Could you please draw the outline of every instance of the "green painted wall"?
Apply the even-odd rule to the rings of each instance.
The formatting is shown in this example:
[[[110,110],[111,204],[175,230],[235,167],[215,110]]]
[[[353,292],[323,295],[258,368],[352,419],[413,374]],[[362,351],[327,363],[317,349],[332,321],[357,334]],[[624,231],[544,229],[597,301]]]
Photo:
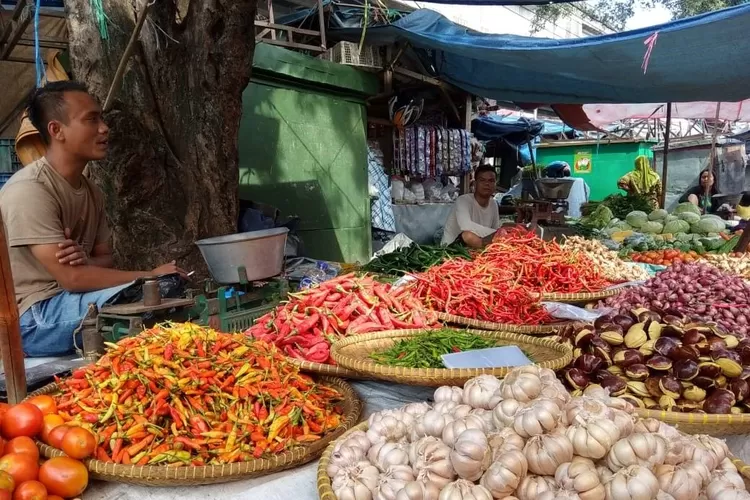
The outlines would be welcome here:
[[[592,161],[591,173],[581,174],[573,173],[573,177],[580,177],[585,179],[591,190],[590,201],[599,201],[613,193],[622,192],[617,189],[617,182],[621,176],[633,169],[636,156],[645,155],[651,159],[654,157],[651,148],[655,143],[646,142],[634,143],[610,143],[571,145],[538,147],[536,154],[536,161],[540,164],[546,164],[556,161],[566,161],[573,167],[576,152],[586,152],[591,155]]]
[[[239,132],[240,198],[270,204],[280,209],[284,215],[298,215],[301,219],[300,231],[306,255],[315,258],[346,262],[367,261],[371,253],[370,210],[368,192],[366,132],[366,113],[363,96],[377,91],[377,82],[372,75],[267,45],[259,45],[255,57],[252,81],[243,94],[243,116]]]

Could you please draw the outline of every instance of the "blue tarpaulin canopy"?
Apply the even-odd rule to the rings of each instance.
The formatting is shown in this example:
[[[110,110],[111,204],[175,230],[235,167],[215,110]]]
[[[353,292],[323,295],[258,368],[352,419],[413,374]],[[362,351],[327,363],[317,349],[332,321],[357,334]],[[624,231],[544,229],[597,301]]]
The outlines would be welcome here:
[[[525,144],[533,139],[543,131],[544,124],[541,122],[524,118],[506,118],[495,115],[487,115],[473,119],[471,123],[471,131],[477,139],[483,141],[504,140],[515,145]]]
[[[379,45],[408,41],[416,48],[427,49],[437,77],[476,95],[503,100],[542,103],[622,103],[716,101],[737,101],[750,97],[750,66],[747,62],[750,44],[747,32],[750,25],[750,3],[744,5],[644,29],[589,38],[557,40],[479,33],[454,23],[434,11],[423,9],[414,12],[390,25],[367,28],[367,42]],[[361,29],[332,30],[348,39],[359,40]],[[646,51],[650,45],[652,49],[649,58]]]

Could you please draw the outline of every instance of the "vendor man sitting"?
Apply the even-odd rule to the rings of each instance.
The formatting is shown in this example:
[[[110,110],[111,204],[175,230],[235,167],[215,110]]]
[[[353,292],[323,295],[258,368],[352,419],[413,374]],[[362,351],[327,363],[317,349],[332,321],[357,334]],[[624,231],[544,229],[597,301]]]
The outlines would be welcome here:
[[[442,244],[447,245],[457,241],[461,242],[472,248],[480,248],[487,244],[500,226],[499,210],[496,202],[493,198],[496,187],[496,174],[494,168],[488,165],[484,165],[477,168],[475,172],[475,192],[458,197],[446,222],[442,240]]]
[[[113,268],[110,234],[105,215],[103,194],[95,184],[83,175],[86,163],[106,158],[109,128],[102,119],[102,109],[83,84],[69,81],[53,82],[35,91],[28,108],[29,118],[47,145],[46,156],[30,164],[12,176],[0,192],[0,209],[9,246],[9,253],[19,314],[23,346],[26,356],[36,357],[65,355],[74,352],[73,333],[85,316],[90,302],[100,307],[130,283],[140,277],[183,272],[172,262],[150,271],[122,271]]]

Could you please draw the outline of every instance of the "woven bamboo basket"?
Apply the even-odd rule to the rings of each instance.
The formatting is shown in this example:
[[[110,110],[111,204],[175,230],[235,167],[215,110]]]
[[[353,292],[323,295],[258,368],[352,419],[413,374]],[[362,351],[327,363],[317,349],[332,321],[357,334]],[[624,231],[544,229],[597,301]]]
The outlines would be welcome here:
[[[333,358],[340,366],[351,369],[374,378],[404,384],[428,386],[455,385],[462,385],[468,380],[479,375],[488,374],[503,378],[513,367],[465,369],[405,368],[378,364],[369,357],[371,353],[385,349],[393,345],[397,341],[430,331],[423,329],[411,330],[397,330],[352,336],[333,342],[331,353]],[[539,366],[553,370],[558,370],[568,365],[572,360],[572,350],[570,346],[551,339],[538,338],[512,333],[475,330],[465,331],[498,341],[498,345],[518,345]]]
[[[369,378],[360,373],[335,365],[318,363],[302,360],[296,358],[286,357],[286,360],[298,367],[300,371],[327,376],[349,379],[364,379]]]
[[[91,459],[84,461],[93,479],[149,486],[184,486],[222,483],[252,478],[269,474],[292,468],[314,460],[321,454],[328,444],[354,426],[360,419],[363,403],[351,386],[339,378],[320,377],[318,381],[334,388],[341,392],[343,399],[344,413],[341,425],[327,434],[321,439],[307,446],[299,446],[268,459],[260,459],[232,464],[190,467],[120,465]],[[38,446],[42,455],[48,458],[64,456],[62,451],[39,442]],[[29,397],[37,395],[54,393],[57,389],[56,384],[51,384],[33,393]]]
[[[596,292],[589,292],[568,294],[560,293],[544,293],[541,300],[565,303],[587,303],[604,299],[618,295],[624,288],[617,288],[615,289],[609,289]]]
[[[501,331],[511,333],[516,333],[530,335],[552,335],[563,328],[570,324],[570,322],[561,322],[542,325],[516,325],[496,323],[478,320],[442,313],[438,313],[438,319],[451,324],[467,326],[481,330],[496,331]]]
[[[706,434],[714,436],[721,436],[745,434],[750,433],[750,414],[726,415],[720,414],[683,413],[653,410],[637,409],[637,414],[642,418],[653,418],[664,422],[673,426],[682,432],[689,434]]]

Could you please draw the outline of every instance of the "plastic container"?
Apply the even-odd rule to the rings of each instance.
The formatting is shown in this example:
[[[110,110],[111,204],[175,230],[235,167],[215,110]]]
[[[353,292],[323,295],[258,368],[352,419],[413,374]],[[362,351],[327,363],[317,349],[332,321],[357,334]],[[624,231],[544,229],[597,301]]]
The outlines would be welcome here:
[[[196,242],[206,262],[209,272],[214,280],[220,284],[232,284],[240,282],[242,278],[240,267],[244,267],[247,281],[257,281],[272,277],[281,273],[284,261],[284,250],[288,232],[288,228],[274,228],[265,230],[248,232],[200,240]]]
[[[325,261],[318,261],[315,269],[310,272],[301,280],[299,288],[304,289],[309,288],[328,280],[334,278],[337,274],[336,270],[332,269]]]

